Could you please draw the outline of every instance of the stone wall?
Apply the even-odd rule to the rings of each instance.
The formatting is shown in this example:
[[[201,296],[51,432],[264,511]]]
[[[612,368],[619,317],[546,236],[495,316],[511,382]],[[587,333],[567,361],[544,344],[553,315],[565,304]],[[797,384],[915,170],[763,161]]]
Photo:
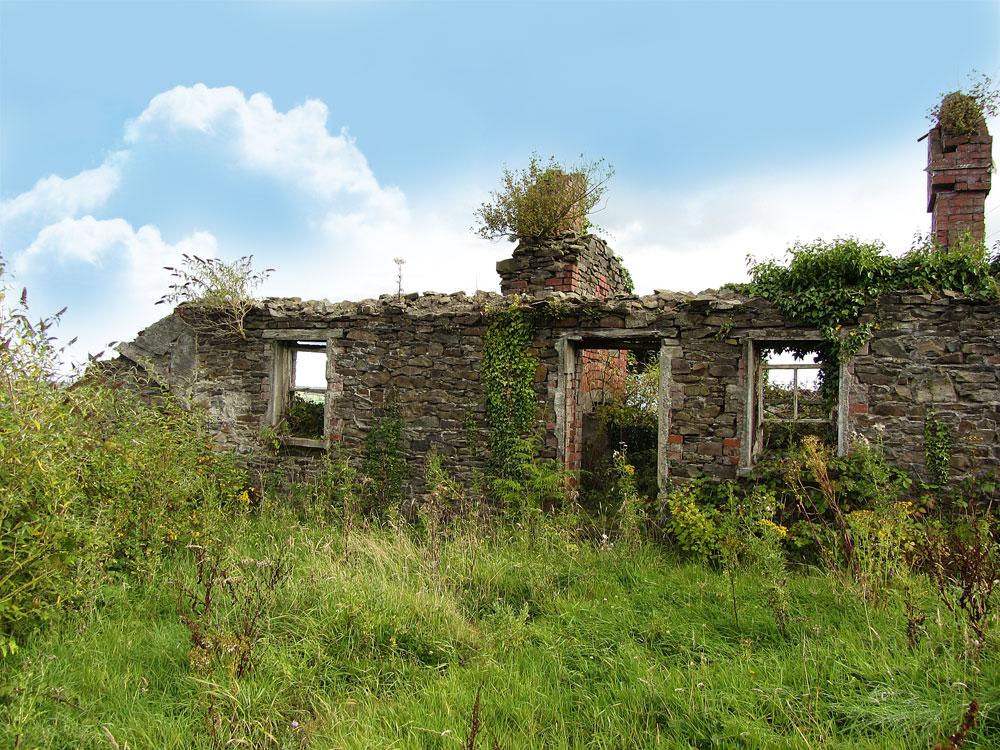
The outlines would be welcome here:
[[[584,416],[609,381],[617,382],[624,370],[623,349],[659,351],[659,486],[701,475],[730,479],[753,468],[761,433],[756,385],[761,379],[761,352],[782,344],[810,348],[822,339],[817,331],[800,328],[783,318],[770,303],[729,292],[629,296],[630,277],[604,241],[569,228],[550,241],[519,243],[512,257],[497,264],[503,295],[410,295],[344,303],[273,298],[256,307],[245,320],[246,337],[214,333],[182,308],[120,347],[119,366],[137,369],[204,411],[220,446],[245,455],[252,465],[284,468],[292,479],[315,469],[333,445],[356,457],[372,428],[393,412],[402,416],[412,492],[420,492],[423,462],[432,449],[445,456],[450,469],[465,480],[484,467],[488,433],[480,375],[486,310],[493,305],[527,304],[540,324],[529,352],[540,361],[535,376],[538,420],[535,427],[543,457],[562,460],[570,471],[581,467]],[[874,336],[839,371],[840,400],[835,413],[836,450],[847,451],[855,434],[881,442],[894,464],[926,479],[923,426],[931,416],[948,426],[953,476],[1000,475],[1000,307],[947,291],[936,295],[901,293],[888,295],[867,310],[861,323],[873,323]],[[980,241],[984,236],[984,201],[990,189],[992,139],[984,125],[972,136],[945,136],[938,127],[929,131],[928,208],[933,214],[932,239],[950,246],[967,232]],[[285,435],[278,456],[267,456],[273,432],[286,426],[293,361],[304,347],[327,353],[321,439]],[[576,176],[566,177],[544,189],[565,189]],[[571,213],[570,227],[583,216]]]
[[[485,439],[484,400],[479,389],[479,365],[482,355],[483,309],[501,298],[481,293],[473,297],[461,294],[395,297],[351,303],[307,302],[291,299],[267,299],[246,317],[246,339],[230,333],[185,333],[196,340],[196,376],[189,382],[175,379],[171,368],[170,343],[184,327],[182,315],[175,314],[154,325],[121,350],[123,357],[141,365],[205,412],[220,447],[254,458],[261,467],[282,466],[293,479],[315,470],[328,448],[341,444],[347,453],[359,456],[365,436],[375,423],[395,410],[403,418],[405,455],[413,478],[420,479],[427,454],[432,449],[445,456],[450,466],[465,480],[483,463],[478,443]],[[274,404],[284,396],[277,389],[281,348],[301,341],[325,342],[327,347],[326,435],[324,441],[288,440],[277,459],[267,460],[265,430],[282,421],[283,415],[274,413]]]
[[[924,465],[924,425],[931,414],[947,425],[951,442],[952,466],[955,475],[1000,474],[1000,306],[968,299],[956,294],[937,295],[904,293],[888,295],[868,314],[879,324],[868,347],[855,358],[855,372],[859,409],[854,416],[860,432],[881,439],[890,458],[928,480]]]
[[[559,299],[566,316],[541,332],[536,345],[548,374],[545,399],[546,445],[550,452],[565,457],[570,468],[578,468],[578,409],[562,391],[579,388],[579,361],[572,358],[590,346],[661,349],[661,402],[670,406],[661,416],[661,449],[665,474],[676,480],[702,475],[731,479],[753,466],[752,381],[756,352],[767,344],[782,342],[820,342],[819,332],[789,324],[773,306],[760,298],[748,299],[729,291],[696,296],[664,293],[642,298],[620,298],[600,303],[568,296]],[[891,462],[926,480],[923,448],[925,420],[932,414],[945,422],[951,435],[953,477],[1000,474],[1000,306],[949,292],[936,295],[905,293],[888,295],[867,311],[863,321],[876,323],[873,339],[845,364],[841,373],[840,448],[845,451],[856,434],[882,443]],[[558,429],[561,408],[565,432]]]
[[[511,303],[500,296],[456,294],[340,303],[268,300],[246,318],[246,340],[234,335],[193,334],[176,313],[152,327],[122,349],[123,359],[144,369],[205,410],[220,446],[245,455],[260,467],[282,466],[292,479],[316,468],[329,447],[340,443],[349,455],[359,455],[367,432],[394,406],[402,416],[411,493],[421,492],[424,461],[432,449],[445,456],[447,467],[463,480],[484,467],[487,430],[480,376],[485,308]],[[660,409],[661,487],[699,475],[730,479],[752,468],[755,438],[753,380],[759,350],[768,343],[819,341],[819,332],[791,325],[766,301],[729,292],[606,298],[549,292],[528,303],[541,323],[530,350],[540,363],[535,376],[541,455],[564,460],[569,469],[579,469],[582,437],[584,352],[592,349],[655,349],[661,356]],[[866,312],[866,320],[877,324],[872,338],[844,368],[841,382],[840,447],[846,449],[853,432],[882,442],[892,463],[926,479],[922,434],[929,414],[948,425],[954,477],[1000,473],[1000,307],[949,292],[937,295],[907,293],[888,295]],[[262,433],[282,419],[274,410],[281,347],[297,341],[323,341],[328,345],[325,441],[289,441],[277,457],[268,457]]]

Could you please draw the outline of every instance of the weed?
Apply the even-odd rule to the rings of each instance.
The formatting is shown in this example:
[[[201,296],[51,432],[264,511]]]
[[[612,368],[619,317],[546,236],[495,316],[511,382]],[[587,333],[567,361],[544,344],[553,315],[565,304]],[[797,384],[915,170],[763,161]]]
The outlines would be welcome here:
[[[980,649],[986,636],[987,625],[994,614],[992,603],[993,597],[1000,585],[1000,545],[995,537],[1000,530],[996,517],[990,516],[978,517],[974,515],[949,525],[941,523],[926,524],[924,536],[918,541],[917,557],[923,564],[936,587],[941,603],[958,618],[962,618],[974,632],[978,640],[971,644],[973,655]]]
[[[175,580],[178,596],[177,605],[192,642],[189,658],[192,669],[197,674],[207,674],[220,662],[237,678],[242,677],[255,668],[254,651],[270,606],[279,587],[290,574],[286,546],[276,546],[274,557],[261,559],[243,558],[224,568],[219,556],[206,551],[203,546],[189,545],[195,557],[196,580],[191,586]]]
[[[958,750],[964,742],[970,731],[974,728],[979,712],[979,706],[976,700],[970,702],[968,709],[965,714],[961,725],[956,733],[950,736],[947,744],[940,742],[935,745],[935,750]]]

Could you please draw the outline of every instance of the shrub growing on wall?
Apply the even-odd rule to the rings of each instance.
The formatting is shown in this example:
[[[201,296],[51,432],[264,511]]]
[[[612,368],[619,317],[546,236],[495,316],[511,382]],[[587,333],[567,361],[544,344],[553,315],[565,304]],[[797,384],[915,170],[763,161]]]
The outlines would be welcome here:
[[[613,167],[603,159],[588,162],[584,161],[572,167],[565,167],[551,156],[546,164],[537,154],[532,154],[527,168],[518,170],[504,169],[501,188],[491,192],[491,201],[482,204],[474,213],[476,224],[473,228],[478,235],[489,240],[504,238],[514,242],[522,239],[539,240],[552,237],[565,229],[597,228],[586,219],[602,200],[614,171]]]
[[[156,304],[185,305],[186,319],[197,330],[209,332],[221,331],[231,332],[245,339],[243,324],[246,316],[255,303],[255,292],[264,282],[273,270],[254,271],[251,256],[245,256],[231,262],[213,258],[204,259],[197,256],[183,254],[181,267],[165,267],[175,279],[168,292]]]
[[[937,290],[946,289],[992,300],[1000,299],[1000,287],[985,246],[968,238],[949,247],[941,247],[921,238],[899,259],[889,255],[881,242],[868,243],[849,237],[827,242],[798,243],[787,251],[787,261],[749,259],[751,283],[730,285],[737,291],[769,299],[788,318],[817,329],[826,339],[818,348],[822,365],[822,386],[827,403],[835,401],[838,380],[834,374],[842,358],[852,356],[867,339],[872,324],[858,325],[864,306],[886,292],[907,289]]]
[[[939,126],[946,136],[975,135],[987,117],[995,117],[999,111],[1000,92],[993,86],[990,78],[984,74],[974,75],[970,76],[972,83],[967,92],[960,90],[944,94],[939,104],[929,110],[928,117],[935,126]]]

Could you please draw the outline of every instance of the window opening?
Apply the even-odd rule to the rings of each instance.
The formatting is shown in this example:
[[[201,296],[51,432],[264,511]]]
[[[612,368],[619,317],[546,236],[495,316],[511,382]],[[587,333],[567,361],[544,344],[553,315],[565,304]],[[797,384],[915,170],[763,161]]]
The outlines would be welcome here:
[[[825,402],[822,391],[823,366],[816,351],[793,345],[761,347],[755,393],[757,422],[755,453],[773,449],[783,450],[795,447],[806,435],[814,435],[831,444],[836,445],[836,409]]]
[[[290,387],[287,394],[285,423],[288,434],[293,437],[321,440],[324,438],[324,431],[327,383],[327,352],[325,343],[299,341],[288,345],[290,371],[288,380]]]

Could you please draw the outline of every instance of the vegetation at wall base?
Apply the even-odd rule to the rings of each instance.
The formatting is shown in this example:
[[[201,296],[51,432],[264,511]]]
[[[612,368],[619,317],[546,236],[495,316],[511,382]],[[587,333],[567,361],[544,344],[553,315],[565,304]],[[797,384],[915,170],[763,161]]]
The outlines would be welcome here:
[[[405,498],[404,487],[408,472],[404,451],[403,438],[404,423],[396,404],[390,404],[370,427],[364,442],[362,465],[364,507],[368,513],[382,517],[393,508],[398,509]]]

